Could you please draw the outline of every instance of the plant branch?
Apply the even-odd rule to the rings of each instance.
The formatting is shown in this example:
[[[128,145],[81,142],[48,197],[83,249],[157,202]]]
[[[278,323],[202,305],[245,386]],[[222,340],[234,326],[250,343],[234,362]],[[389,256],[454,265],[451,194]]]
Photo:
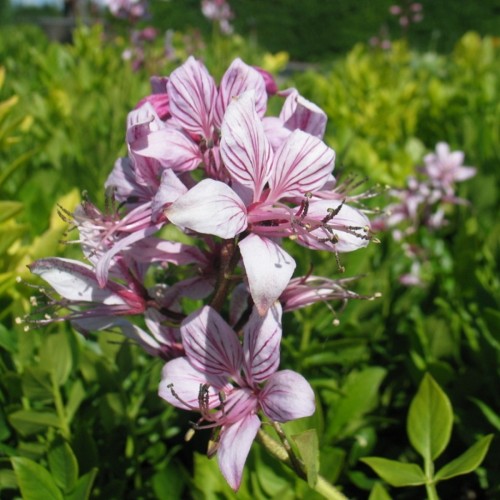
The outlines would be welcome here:
[[[306,479],[306,472],[302,463],[300,471],[296,470],[284,445],[278,442],[261,429],[260,429],[257,435],[257,439],[270,454],[285,464],[297,473],[302,479]],[[316,484],[311,488],[328,500],[348,500],[341,492],[322,477],[318,475]]]

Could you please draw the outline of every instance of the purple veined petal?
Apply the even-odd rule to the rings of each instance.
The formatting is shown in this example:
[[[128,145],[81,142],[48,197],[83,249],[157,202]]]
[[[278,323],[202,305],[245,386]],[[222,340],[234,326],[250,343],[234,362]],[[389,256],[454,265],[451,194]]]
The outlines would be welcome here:
[[[215,375],[227,374],[238,379],[243,362],[243,351],[237,335],[215,310],[208,306],[204,306],[187,317],[181,325],[181,334],[186,354],[193,366],[204,373]]]
[[[219,447],[217,451],[218,464],[221,471],[226,480],[233,490],[238,490],[240,486],[241,482],[244,465],[253,442],[261,424],[260,420],[255,414],[250,414],[243,419],[231,425],[224,426],[221,433]]]
[[[152,105],[148,101],[140,107],[130,112],[127,117],[127,128],[126,139],[128,144],[132,143],[141,137],[166,126],[164,122],[160,119]]]
[[[251,188],[254,196],[253,201],[259,200],[262,192],[268,180],[272,161],[272,151],[268,140],[265,135],[262,123],[255,110],[255,99],[253,91],[248,91],[231,102],[227,109],[221,129],[221,138],[220,153],[226,168],[233,179],[245,186]]]
[[[288,96],[283,106],[280,116],[284,123],[285,127],[291,130],[299,129],[321,139],[323,138],[326,129],[327,119],[326,113],[320,108],[300,95],[296,89],[289,89]]]
[[[189,137],[181,131],[171,127],[167,126],[159,130],[140,137],[129,145],[132,153],[157,160],[162,167],[170,169],[180,173],[193,170],[198,167],[203,160],[198,145]]]
[[[152,194],[148,189],[142,186],[137,183],[133,166],[130,158],[120,158],[116,160],[114,167],[105,182],[105,188],[114,187],[114,196],[117,201],[125,202],[130,197],[136,197],[142,199],[150,199]]]
[[[153,198],[151,207],[152,213],[152,219],[155,223],[160,220],[163,213],[163,209],[166,205],[174,202],[181,196],[185,194],[188,190],[182,182],[172,170],[167,169],[163,171],[159,187]]]
[[[113,259],[118,253],[127,249],[134,243],[143,239],[157,232],[165,224],[161,223],[151,226],[150,226],[134,232],[116,242],[113,247],[103,254],[97,263],[96,268],[96,274],[97,280],[100,286],[104,287],[108,279],[109,269]]]
[[[273,151],[276,151],[286,140],[290,136],[291,132],[289,129],[284,127],[282,120],[276,117],[270,116],[265,116],[262,121],[264,128],[265,134],[269,141],[271,145]]]
[[[365,247],[369,244],[369,238],[365,237],[371,225],[369,219],[362,212],[347,205],[343,204],[339,212],[328,224],[339,240],[334,246],[330,242],[324,243],[317,240],[326,237],[329,233],[321,229],[317,229],[308,234],[301,234],[298,238],[298,242],[310,248],[327,250],[331,251],[334,250],[340,253],[344,253],[356,250]],[[319,200],[309,202],[308,218],[320,222],[328,213],[328,209],[337,209],[341,202],[334,200]]]
[[[243,350],[245,358],[245,369],[247,380],[251,383],[260,383],[268,379],[277,370],[280,360],[280,345],[282,333],[281,317],[282,313],[281,305],[277,301],[267,312],[264,317],[260,316],[255,309],[245,326],[244,331]]]
[[[168,94],[166,92],[166,80],[164,83],[165,88],[162,93],[154,93],[147,96],[140,100],[136,107],[139,108],[147,102],[151,104],[155,110],[158,116],[161,120],[165,120],[169,118],[170,114]]]
[[[171,115],[181,124],[186,131],[192,134],[198,135],[211,140],[212,134],[213,111],[215,106],[216,88],[214,81],[203,64],[190,55],[185,63],[171,74],[167,84],[167,88]]]
[[[154,340],[160,344],[164,355],[163,357],[167,359],[172,359],[186,355],[185,354],[182,346],[180,332],[179,328],[172,327],[164,324],[167,318],[160,312],[156,309],[152,308],[148,308],[144,314],[145,323]]]
[[[158,290],[159,296],[157,300],[162,306],[170,308],[178,304],[181,298],[186,297],[195,300],[205,299],[207,297],[213,292],[215,284],[215,279],[211,280],[201,276],[194,276],[194,277],[179,281],[163,290],[161,289]]]
[[[223,388],[228,386],[224,378],[206,374],[199,371],[192,366],[187,357],[180,357],[172,360],[166,363],[162,371],[161,381],[159,387],[159,396],[169,403],[178,408],[194,411],[200,411],[200,385],[207,385],[209,399],[208,408],[217,408],[220,404],[219,393]]]
[[[227,185],[221,182],[210,179],[205,179],[197,184],[184,195],[177,199],[171,206],[166,209],[165,214],[172,223],[184,229],[188,229],[203,234],[210,234],[226,239],[231,238],[245,230],[247,226],[247,214],[246,207],[236,193]]]
[[[311,416],[315,410],[315,398],[314,393],[310,385],[302,375],[290,370],[283,370],[275,373],[269,378],[259,398],[262,409],[266,416],[273,421],[284,422],[300,418]]]
[[[255,234],[250,234],[238,243],[239,245],[248,281],[251,295],[260,315],[265,315],[268,309],[274,304],[288,284],[295,269],[296,265],[294,259],[276,243],[269,239]]]
[[[71,323],[78,331],[83,333],[87,332],[107,330],[117,328],[129,339],[136,343],[149,354],[153,356],[159,356],[162,352],[162,346],[149,334],[136,325],[121,317],[111,316],[102,316],[98,317],[91,317],[72,320]]]
[[[284,197],[304,196],[308,192],[313,192],[321,188],[330,177],[334,164],[335,154],[333,150],[317,138],[299,130],[295,130],[287,139],[275,154],[274,162],[271,176],[269,180],[270,190],[269,200],[277,200]]]
[[[231,64],[223,76],[220,83],[218,95],[216,101],[214,122],[219,129],[223,121],[225,111],[233,98],[237,97],[249,90],[254,90],[255,94],[255,106],[257,114],[261,119],[264,116],[267,104],[267,96],[265,82],[263,76],[254,68],[245,64],[241,59],[236,58]]]
[[[206,256],[198,247],[178,242],[165,240],[151,236],[136,243],[129,252],[129,255],[133,257],[135,261],[143,263],[163,262],[167,263],[171,263],[178,266],[192,264],[198,264],[203,266],[208,265],[208,260]]]
[[[57,293],[66,299],[73,301],[96,302],[111,305],[125,305],[128,303],[117,293],[122,287],[116,284],[109,283],[107,287],[101,288],[98,283],[94,269],[90,266],[73,260],[62,258],[45,258],[36,261],[28,266],[31,272],[39,276],[52,286]]]

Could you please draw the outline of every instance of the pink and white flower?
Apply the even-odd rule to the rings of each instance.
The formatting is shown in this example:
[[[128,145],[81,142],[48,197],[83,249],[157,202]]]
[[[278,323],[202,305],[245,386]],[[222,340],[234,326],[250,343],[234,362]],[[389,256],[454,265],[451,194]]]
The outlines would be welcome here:
[[[240,486],[244,464],[254,439],[261,425],[260,412],[271,421],[283,422],[312,415],[315,409],[315,400],[312,388],[302,376],[290,370],[277,371],[280,359],[281,321],[281,308],[277,305],[268,310],[264,318],[254,311],[244,329],[242,345],[237,335],[215,310],[207,306],[190,315],[181,325],[181,334],[186,356],[168,362],[164,367],[159,392],[160,396],[176,407],[191,411],[198,411],[202,414],[194,429],[209,428],[215,429],[216,452],[220,470],[232,488],[236,491]]]

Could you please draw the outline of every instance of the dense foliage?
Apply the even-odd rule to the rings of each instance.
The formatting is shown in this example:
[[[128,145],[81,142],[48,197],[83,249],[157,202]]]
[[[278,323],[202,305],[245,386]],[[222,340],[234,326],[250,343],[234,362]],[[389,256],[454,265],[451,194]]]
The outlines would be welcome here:
[[[352,301],[338,314],[321,304],[297,312],[286,322],[281,366],[299,370],[315,389],[319,409],[313,417],[285,425],[289,436],[314,427],[318,431],[321,474],[351,498],[398,498],[422,497],[423,489],[397,489],[381,483],[362,459],[373,456],[420,464],[414,436],[406,434],[406,418],[417,390],[438,394],[451,430],[451,406],[455,417],[451,442],[437,459],[438,469],[493,432],[496,436],[480,469],[437,485],[442,498],[460,498],[475,495],[493,499],[500,494],[500,395],[499,279],[500,233],[498,188],[500,153],[500,50],[494,39],[469,33],[458,42],[450,56],[410,51],[403,41],[384,53],[359,44],[322,71],[280,78],[282,86],[293,85],[330,115],[327,142],[338,152],[337,171],[355,171],[367,177],[369,186],[379,181],[399,188],[439,140],[465,152],[466,164],[477,167],[477,177],[460,186],[460,195],[472,203],[447,208],[448,225],[434,232],[423,227],[413,238],[425,251],[422,286],[406,287],[397,280],[411,264],[391,234],[380,233],[381,244],[341,259],[348,277],[363,276],[355,290],[369,296],[381,291],[382,297],[371,301]],[[148,91],[149,73],[168,74],[179,61],[159,63],[136,72],[120,57],[126,42],[105,40],[98,29],[77,31],[73,45],[52,44],[37,30],[14,29],[0,33],[0,147],[1,249],[0,300],[0,494],[14,498],[19,487],[26,498],[84,498],[237,498],[218,472],[216,463],[205,458],[207,436],[199,432],[188,445],[183,441],[189,418],[172,410],[157,395],[162,363],[111,333],[84,338],[61,322],[42,330],[27,330],[15,320],[29,312],[32,291],[26,283],[14,284],[17,275],[30,282],[25,265],[46,255],[75,255],[76,249],[60,244],[66,225],[58,218],[56,203],[72,211],[84,189],[97,196],[117,157],[124,153],[125,116]],[[238,498],[320,498],[306,483],[254,445]],[[297,265],[305,274],[313,265],[316,274],[339,277],[339,267],[330,254],[309,257],[305,253]],[[253,63],[276,70],[281,59],[263,55],[241,39],[223,48],[224,57],[253,52]],[[449,407],[433,381],[419,386],[426,372],[432,375],[452,403]],[[221,62],[203,53],[216,74]],[[387,202],[382,194],[374,202],[383,207]]]

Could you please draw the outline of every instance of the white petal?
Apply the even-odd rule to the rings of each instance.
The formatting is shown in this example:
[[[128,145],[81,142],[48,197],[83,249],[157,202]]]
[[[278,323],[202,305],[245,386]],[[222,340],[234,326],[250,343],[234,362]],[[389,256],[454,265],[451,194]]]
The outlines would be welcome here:
[[[248,280],[250,292],[259,313],[263,316],[279,297],[288,284],[295,269],[296,265],[294,259],[277,244],[268,238],[261,237],[255,234],[250,234],[239,242],[239,246]]]
[[[241,483],[244,465],[254,439],[260,427],[261,423],[259,419],[256,415],[250,414],[242,420],[234,424],[224,427],[221,434],[219,447],[217,453],[219,467],[223,475],[233,490],[237,491]]]
[[[231,238],[245,230],[247,226],[247,215],[246,208],[241,200],[231,188],[224,183],[210,179],[205,179],[193,187],[184,195],[178,198],[165,212],[168,219],[177,226],[195,231],[204,234],[211,234],[226,239]]]
[[[209,400],[209,407],[214,408],[220,406],[219,391],[226,386],[224,378],[208,375],[199,371],[191,365],[186,357],[182,357],[167,362],[163,369],[161,381],[159,387],[159,395],[168,402],[176,407],[193,411],[200,411],[200,386],[207,385]]]
[[[317,138],[297,129],[289,136],[280,149],[276,152],[272,174],[269,180],[271,191],[269,199],[277,200],[282,197],[302,196],[308,192],[313,192],[319,189],[329,180],[334,164],[335,154],[333,150]]]
[[[274,421],[283,422],[312,415],[315,410],[315,398],[314,393],[310,385],[302,375],[290,370],[283,370],[273,374],[268,380],[264,389],[261,394],[260,402],[263,410],[267,417]]]
[[[213,115],[216,93],[215,83],[203,64],[190,56],[186,62],[171,74],[167,84],[167,89],[169,97],[170,112],[177,122],[181,124],[186,131],[193,134],[198,134],[207,139],[211,139]]]
[[[218,127],[221,126],[225,112],[232,99],[239,96],[248,90],[254,90],[255,94],[255,104],[257,113],[259,117],[263,117],[266,109],[267,97],[265,82],[262,76],[257,70],[246,64],[240,59],[236,58],[231,64],[221,80],[215,108],[215,122]]]
[[[254,92],[248,91],[232,101],[227,109],[221,129],[221,140],[220,153],[226,168],[234,180],[252,189],[255,201],[259,198],[268,179],[271,166],[272,152],[268,139],[265,135],[262,123],[255,110]]]
[[[196,311],[186,318],[181,325],[181,334],[185,351],[191,363],[199,370],[205,373],[219,375],[227,374],[233,376],[239,376],[243,361],[243,351],[237,335],[215,310],[208,306]]]
[[[243,349],[245,357],[245,369],[248,379],[254,382],[260,383],[267,379],[277,370],[280,360],[280,345],[282,333],[281,317],[282,313],[280,304],[277,301],[267,312],[265,316],[261,317],[255,309],[244,329],[244,336]]]
[[[29,266],[31,272],[39,276],[52,286],[56,292],[66,299],[73,301],[96,302],[111,305],[125,305],[126,303],[116,292],[109,287],[101,288],[98,283],[94,269],[90,266],[73,260],[61,258],[49,258],[37,260]],[[115,288],[119,285],[109,285]]]

